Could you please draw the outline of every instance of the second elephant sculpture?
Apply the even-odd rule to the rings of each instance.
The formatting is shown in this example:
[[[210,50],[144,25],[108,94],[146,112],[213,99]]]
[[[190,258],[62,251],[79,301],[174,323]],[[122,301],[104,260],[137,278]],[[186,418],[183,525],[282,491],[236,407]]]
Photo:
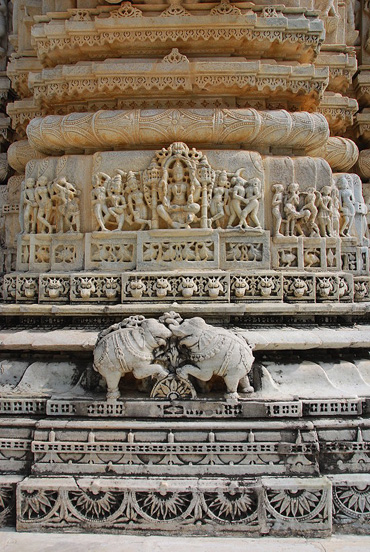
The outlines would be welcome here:
[[[215,375],[220,376],[224,380],[227,390],[226,398],[237,399],[239,385],[243,393],[250,393],[254,391],[250,383],[248,375],[252,367],[254,360],[251,348],[244,339],[229,330],[209,325],[200,316],[185,320],[180,324],[175,321],[169,324],[172,333],[179,339],[178,343],[180,347],[185,347],[189,362],[177,369],[177,376],[187,379],[190,375],[202,381],[208,381]]]

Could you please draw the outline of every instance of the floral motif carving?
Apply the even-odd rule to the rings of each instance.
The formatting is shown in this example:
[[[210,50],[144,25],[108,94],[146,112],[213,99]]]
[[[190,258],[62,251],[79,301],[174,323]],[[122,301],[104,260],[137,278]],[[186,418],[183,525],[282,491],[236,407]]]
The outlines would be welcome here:
[[[28,520],[42,519],[51,513],[58,499],[58,492],[50,490],[26,490],[22,492],[22,506],[21,513],[22,517]]]
[[[302,521],[314,517],[319,510],[323,508],[322,501],[323,503],[324,494],[322,490],[289,489],[279,490],[271,489],[267,491],[267,499],[271,507],[278,517],[294,519],[298,521]]]
[[[228,523],[239,523],[251,518],[256,518],[258,504],[258,500],[255,491],[247,488],[239,488],[237,483],[232,483],[227,491],[223,490],[216,493],[205,493],[204,499],[210,513],[214,516]]]
[[[100,490],[98,486],[93,484],[89,490],[71,491],[68,496],[71,504],[78,513],[86,519],[93,521],[101,521],[107,519],[114,514],[120,508],[124,494],[119,492],[105,491]]]
[[[333,487],[333,501],[336,508],[336,516],[338,517],[342,515],[353,519],[357,519],[365,517],[370,517],[370,485],[357,485],[345,486],[339,485]]]

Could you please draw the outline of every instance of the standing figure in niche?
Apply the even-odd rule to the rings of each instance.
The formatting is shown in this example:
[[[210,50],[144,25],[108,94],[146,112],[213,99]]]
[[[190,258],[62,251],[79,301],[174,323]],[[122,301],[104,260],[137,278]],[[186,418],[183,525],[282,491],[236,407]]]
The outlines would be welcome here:
[[[194,168],[189,168],[189,174],[190,184],[187,183],[183,166],[178,158],[174,164],[172,170],[172,181],[169,182],[169,173],[168,169],[164,169],[162,178],[159,184],[159,196],[161,203],[157,208],[157,214],[173,228],[190,228],[190,224],[198,220],[197,214],[200,209],[199,201],[201,190],[201,185],[196,176]]]
[[[259,202],[260,197],[261,199],[261,183],[260,179],[256,178],[252,178],[250,181],[245,183],[245,198],[243,202],[245,206],[242,211],[240,217],[240,228],[251,229],[249,228],[261,229],[261,225],[258,218]],[[254,226],[248,224],[247,218],[252,222]]]
[[[305,215],[299,211],[298,211],[300,199],[299,188],[299,183],[290,183],[287,189],[287,196],[284,208],[284,212],[286,216],[287,221],[286,234],[288,236],[296,236],[295,231],[297,231],[300,236],[304,235],[301,225],[300,220]]]
[[[228,195],[228,181],[227,174],[225,170],[220,173],[217,186],[213,189],[213,193],[209,208],[211,216],[208,221],[209,228],[212,228],[213,223],[215,223],[217,228],[221,228],[221,223],[225,216],[225,206],[227,201]]]
[[[331,187],[325,185],[321,190],[318,197],[318,223],[320,230],[321,236],[326,237],[330,237],[332,234],[332,199],[331,195],[332,191]]]
[[[78,196],[80,195],[80,191],[72,184],[67,181],[65,177],[63,177],[56,180],[54,184],[54,189],[57,195],[57,217],[56,221],[57,225],[57,232],[61,233],[80,232],[80,209]]]
[[[308,188],[305,194],[305,201],[304,205],[302,209],[303,219],[307,226],[308,237],[313,237],[320,235],[319,227],[316,223],[316,218],[318,214],[318,209],[315,204],[316,202],[316,192],[315,188]]]
[[[332,208],[331,206],[332,214],[332,235],[336,237],[340,235],[340,206],[339,191],[335,184],[333,180],[331,191],[332,189]]]
[[[234,228],[233,224],[236,218],[238,221],[239,226],[242,214],[242,206],[245,202],[245,185],[246,181],[242,177],[238,176],[234,176],[231,180],[232,189],[231,192],[231,198],[229,204],[229,211],[230,213],[227,225],[227,228]]]
[[[352,229],[354,221],[356,210],[354,205],[355,201],[354,195],[345,176],[343,176],[338,179],[337,184],[339,191],[339,200],[340,204],[339,208],[342,216],[342,221],[340,229],[340,236],[344,237],[348,237],[352,236]]]
[[[98,223],[98,231],[108,231],[105,225],[105,221],[109,216],[107,204],[107,195],[105,183],[109,177],[103,173],[97,173],[94,177],[92,193],[92,201],[93,211],[96,219]]]
[[[139,184],[135,175],[132,171],[129,171],[127,177],[127,188],[128,198],[127,200],[129,212],[132,218],[133,222],[141,225],[139,230],[143,230],[147,226],[150,230],[151,226],[151,222],[148,218],[148,209],[145,203],[144,196],[139,187]]]
[[[272,208],[273,224],[273,228],[274,236],[284,236],[281,232],[282,214],[281,210],[282,208],[284,187],[280,184],[276,184],[271,188],[274,193],[272,200]]]
[[[122,178],[122,174],[118,173],[114,177],[109,179],[107,187],[107,203],[109,215],[114,218],[117,225],[115,232],[122,231],[125,220],[125,213],[127,206],[123,193]]]
[[[35,198],[35,179],[31,178],[27,178],[25,181],[23,194],[23,218],[22,233],[36,233],[37,217],[38,205]]]
[[[47,233],[51,234],[53,231],[53,227],[51,223],[51,218],[53,206],[52,205],[52,201],[50,197],[48,186],[48,181],[46,177],[42,176],[36,181],[35,196],[35,200],[37,204],[37,231],[40,233]]]

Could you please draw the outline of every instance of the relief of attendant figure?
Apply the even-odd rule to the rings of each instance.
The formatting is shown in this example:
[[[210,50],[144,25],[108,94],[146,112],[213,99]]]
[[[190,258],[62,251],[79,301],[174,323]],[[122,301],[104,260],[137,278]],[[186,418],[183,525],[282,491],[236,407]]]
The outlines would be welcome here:
[[[282,236],[281,230],[282,218],[282,212],[281,212],[283,200],[284,194],[283,196],[284,189],[283,185],[279,184],[275,184],[272,188],[274,194],[272,198],[272,205],[273,227],[273,236]]]
[[[296,230],[300,236],[305,236],[301,225],[300,219],[304,218],[304,213],[298,211],[300,200],[299,187],[298,183],[294,182],[288,185],[287,192],[287,197],[285,202],[284,211],[287,220],[286,235],[288,236],[292,236],[296,235],[295,232]]]
[[[27,178],[25,182],[23,194],[23,218],[22,233],[36,233],[37,217],[38,205],[35,198],[35,179],[31,178]]]
[[[225,207],[228,197],[228,180],[226,171],[222,170],[220,174],[218,184],[213,190],[212,198],[210,202],[209,208],[211,216],[208,221],[209,228],[212,228],[214,222],[217,228],[221,228],[221,223],[225,216]]]
[[[108,185],[108,197],[107,201],[108,211],[110,218],[114,217],[117,227],[113,232],[118,232],[123,230],[123,226],[125,221],[125,216],[127,205],[123,192],[122,179],[122,175],[118,173],[114,177],[109,180]]]
[[[60,233],[69,232],[80,232],[80,209],[78,196],[80,195],[80,191],[72,184],[67,181],[65,177],[63,177],[56,180],[54,184],[54,189],[57,195],[57,231]]]
[[[344,237],[348,237],[352,236],[352,229],[355,217],[356,212],[355,205],[355,198],[353,193],[345,176],[341,176],[337,181],[337,185],[339,192],[339,198],[340,204],[339,209],[342,217],[342,221],[340,229],[340,236]]]
[[[320,230],[321,236],[326,236],[330,237],[332,234],[332,199],[331,195],[332,191],[331,187],[325,185],[321,190],[319,196],[317,205],[318,207],[318,214],[317,219]]]
[[[139,184],[135,175],[132,171],[129,171],[127,177],[127,188],[128,198],[127,200],[129,212],[132,218],[133,222],[140,224],[140,230],[142,230],[147,226],[150,230],[151,226],[151,222],[148,218],[148,209],[144,199],[144,195],[140,189]]]
[[[92,201],[93,211],[98,224],[97,231],[107,231],[105,224],[106,219],[109,218],[109,214],[107,204],[107,192],[105,184],[109,177],[103,173],[99,173],[94,176],[94,179],[92,193]]]
[[[37,204],[37,229],[38,233],[47,233],[51,234],[53,231],[53,227],[51,223],[51,219],[53,208],[52,201],[50,197],[47,178],[43,176],[40,176],[36,183],[35,196],[35,200]]]
[[[259,202],[260,197],[261,199],[261,182],[259,178],[254,178],[245,184],[245,206],[241,212],[240,223],[240,228],[251,229],[249,228],[261,229],[261,225],[258,218]],[[248,219],[253,225],[248,224]]]

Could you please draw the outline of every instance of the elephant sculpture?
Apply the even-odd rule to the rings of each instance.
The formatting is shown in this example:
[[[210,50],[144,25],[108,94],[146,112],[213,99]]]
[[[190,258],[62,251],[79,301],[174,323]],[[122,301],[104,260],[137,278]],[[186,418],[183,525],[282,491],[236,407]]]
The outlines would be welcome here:
[[[121,377],[125,374],[131,372],[136,379],[142,379],[150,377],[161,379],[168,375],[168,371],[161,365],[155,362],[154,351],[161,346],[165,346],[172,333],[165,325],[154,319],[145,319],[139,316],[132,316],[120,323],[116,324],[101,332],[98,336],[94,351],[94,369],[100,373],[105,379],[107,384],[107,400],[116,400],[121,396],[118,387]]]
[[[248,374],[251,369],[254,359],[251,348],[243,339],[231,331],[209,325],[201,317],[195,317],[184,321],[180,324],[174,320],[168,324],[173,334],[179,339],[178,344],[180,348],[186,348],[186,355],[190,362],[177,369],[177,375],[186,379],[190,375],[204,382],[208,381],[215,375],[222,377],[227,387],[226,398],[238,399],[238,386],[240,385],[242,392],[249,393],[255,391],[250,384]]]

